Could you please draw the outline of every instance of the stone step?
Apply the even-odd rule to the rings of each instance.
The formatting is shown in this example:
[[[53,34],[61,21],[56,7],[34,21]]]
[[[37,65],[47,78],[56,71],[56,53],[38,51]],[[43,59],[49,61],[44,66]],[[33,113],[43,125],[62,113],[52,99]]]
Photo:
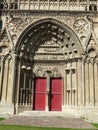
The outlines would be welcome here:
[[[38,111],[25,111],[23,112],[18,114],[21,116],[55,116],[68,117],[72,118],[70,117],[74,118],[72,117],[76,118],[75,117],[77,118],[77,116],[69,114],[68,112],[68,114],[64,112],[52,112]]]

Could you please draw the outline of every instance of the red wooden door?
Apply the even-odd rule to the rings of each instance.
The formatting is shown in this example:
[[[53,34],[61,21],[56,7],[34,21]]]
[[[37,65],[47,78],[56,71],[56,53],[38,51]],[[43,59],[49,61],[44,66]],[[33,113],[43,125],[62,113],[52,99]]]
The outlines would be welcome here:
[[[62,79],[60,78],[51,78],[51,82],[50,91],[50,111],[61,111],[62,109]]]
[[[33,106],[33,110],[45,110],[45,102],[46,98],[45,100],[46,94],[46,79],[44,78],[35,78],[34,87],[34,97]]]

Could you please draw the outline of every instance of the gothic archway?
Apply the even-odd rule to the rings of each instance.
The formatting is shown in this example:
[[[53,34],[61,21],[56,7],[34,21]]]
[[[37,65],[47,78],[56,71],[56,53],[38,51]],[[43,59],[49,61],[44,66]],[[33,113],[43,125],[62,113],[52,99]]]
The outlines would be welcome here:
[[[73,31],[68,27],[64,24],[60,22],[53,19],[44,19],[36,22],[29,26],[21,35],[17,43],[16,48],[16,52],[18,56],[17,61],[17,83],[16,87],[17,91],[17,105],[20,110],[28,109],[31,110],[31,109],[36,110],[62,110],[62,106],[67,105],[75,105],[79,103],[77,103],[78,93],[78,84],[76,83],[78,70],[77,72],[78,67],[78,60],[81,60],[82,54],[82,48],[80,43],[77,37]],[[38,82],[41,86],[44,86],[44,90],[39,90],[39,87],[35,86]],[[38,102],[41,97],[43,103],[41,107],[39,109],[40,105],[38,103]],[[58,101],[59,99],[59,104],[58,108],[55,108],[55,104],[54,102]],[[45,93],[38,97],[37,93]],[[59,84],[59,85],[56,89],[54,84]],[[57,95],[53,95],[53,93],[57,93]],[[75,84],[75,86],[73,86],[73,81]]]

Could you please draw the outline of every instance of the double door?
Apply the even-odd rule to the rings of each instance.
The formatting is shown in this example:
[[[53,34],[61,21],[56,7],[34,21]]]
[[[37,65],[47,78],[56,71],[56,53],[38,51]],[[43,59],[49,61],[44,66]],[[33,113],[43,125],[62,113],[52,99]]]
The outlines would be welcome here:
[[[46,106],[46,102],[48,102],[48,105],[49,111],[61,111],[62,109],[62,78],[51,78],[50,81],[50,89],[48,93],[47,90],[47,82],[46,78],[42,78],[36,77],[34,81],[34,91],[33,106],[33,110],[45,111]],[[48,97],[48,98],[45,97],[49,96]]]

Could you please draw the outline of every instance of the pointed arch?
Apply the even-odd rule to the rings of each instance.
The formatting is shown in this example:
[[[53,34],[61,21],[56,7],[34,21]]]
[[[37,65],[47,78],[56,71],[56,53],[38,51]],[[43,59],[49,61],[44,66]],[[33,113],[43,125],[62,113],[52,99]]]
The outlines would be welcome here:
[[[73,41],[76,42],[76,45],[81,55],[82,53],[82,47],[80,42],[77,36],[73,30],[69,27],[63,23],[55,19],[51,18],[46,18],[39,20],[29,25],[21,34],[17,41],[15,49],[17,54],[18,53],[19,53],[20,48],[22,45],[24,41],[25,43],[28,42],[28,41],[32,36],[40,31],[41,32],[44,27],[46,30],[49,23],[51,27],[52,25],[54,28],[56,30],[56,28],[59,28],[59,32],[57,35],[60,35],[57,37],[57,38],[61,40],[62,40],[62,39],[61,35],[58,34],[61,33],[62,34],[64,33],[69,36],[72,37]],[[44,39],[46,35],[45,36],[45,32],[43,35]],[[42,26],[46,25],[45,26],[45,27]],[[53,34],[54,35],[55,35],[57,34]],[[55,33],[57,32],[55,31]]]

